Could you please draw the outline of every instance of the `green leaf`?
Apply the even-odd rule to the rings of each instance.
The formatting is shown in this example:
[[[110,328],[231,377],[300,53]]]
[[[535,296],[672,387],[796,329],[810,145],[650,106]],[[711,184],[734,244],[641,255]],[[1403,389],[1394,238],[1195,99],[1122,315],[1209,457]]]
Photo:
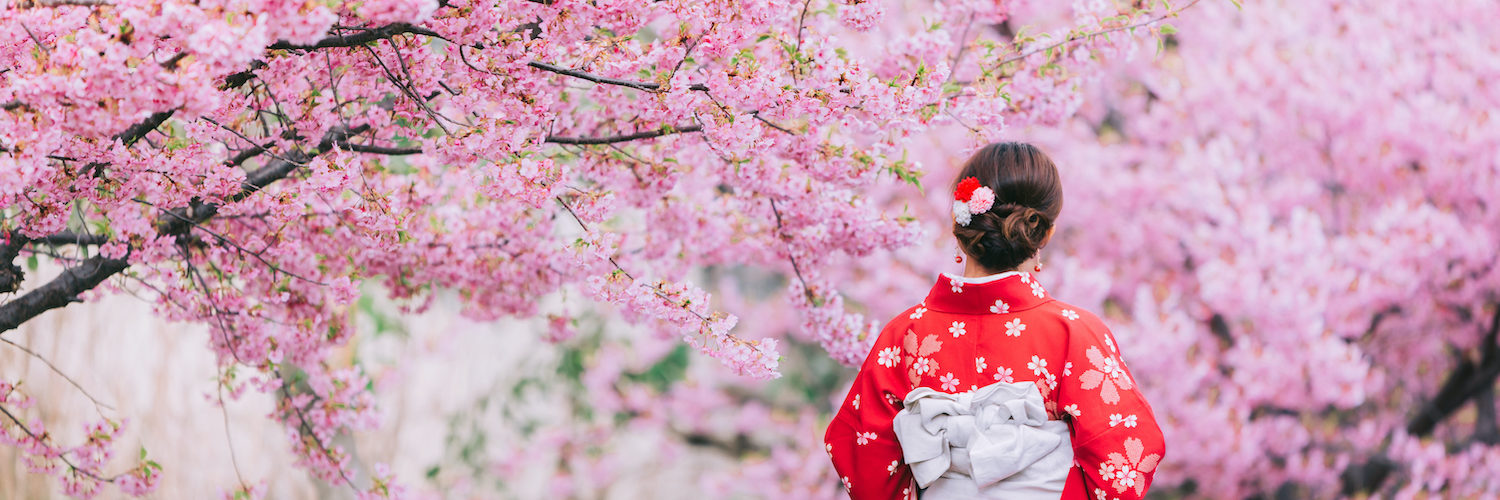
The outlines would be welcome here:
[[[1160,32],[1164,35],[1169,35],[1174,34],[1179,32],[1174,26],[1169,23],[1162,23],[1160,27]]]

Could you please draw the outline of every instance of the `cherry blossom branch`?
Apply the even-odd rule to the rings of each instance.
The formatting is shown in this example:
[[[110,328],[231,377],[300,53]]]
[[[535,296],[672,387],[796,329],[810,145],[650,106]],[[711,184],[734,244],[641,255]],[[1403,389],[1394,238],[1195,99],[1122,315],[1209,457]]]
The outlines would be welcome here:
[[[30,242],[36,244],[43,244],[57,246],[67,245],[86,246],[95,246],[104,244],[108,242],[108,238],[102,235],[82,234],[71,231],[64,231],[56,233],[38,238],[31,239]]]
[[[24,274],[19,266],[14,264],[14,260],[30,240],[19,231],[9,231],[4,234],[4,243],[0,243],[0,293],[9,293],[18,290],[24,278]]]
[[[219,404],[225,433],[226,443],[230,453],[231,463],[241,487],[244,488],[248,486],[241,471],[238,461],[232,434],[230,431],[231,427],[223,395],[223,383],[216,384],[217,394]]]
[[[116,408],[101,402],[90,393],[79,383],[71,377],[62,371],[44,357],[24,346],[7,339],[0,337],[0,341],[10,345],[41,362],[50,370],[61,377],[74,387],[94,404],[96,412],[102,413],[99,408],[106,408],[112,410]]]
[[[1408,421],[1406,433],[1416,436],[1429,436],[1439,424],[1471,399],[1482,398],[1486,391],[1493,391],[1496,380],[1500,378],[1500,305],[1497,305],[1489,330],[1482,341],[1480,362],[1476,363],[1459,355],[1458,362],[1432,400],[1425,404]],[[1348,497],[1360,492],[1375,492],[1398,465],[1386,456],[1377,455],[1364,462],[1350,465],[1341,474],[1343,493]],[[1476,429],[1476,439],[1490,439],[1483,433],[1484,429]],[[1481,420],[1476,422],[1476,428],[1486,424]]]
[[[192,228],[207,233],[221,243],[231,246],[242,255],[249,255],[272,270],[272,276],[274,280],[274,273],[279,272],[304,281],[322,286],[327,286],[327,284],[292,272],[265,259],[261,252],[251,251],[238,243],[204,226],[200,222],[182,219],[185,223],[190,224]],[[172,211],[163,209],[144,200],[137,199],[136,201],[161,211],[166,216],[181,218],[182,216]]]
[[[327,48],[343,48],[359,46],[372,42],[393,37],[398,35],[410,33],[431,36],[441,38],[440,34],[427,28],[405,23],[396,23],[388,25],[370,29],[351,35],[337,35],[326,37],[310,45],[298,44],[286,41],[278,41],[268,46],[267,50],[311,50]]]
[[[97,286],[105,280],[130,266],[126,258],[109,258],[100,254],[64,271],[50,282],[0,306],[0,333],[12,330],[44,312],[63,307],[80,300],[78,295]],[[352,129],[338,128],[329,130],[311,153],[295,152],[286,160],[279,160],[247,174],[241,191],[229,197],[228,202],[240,201],[288,175],[313,157],[331,149],[339,138],[361,133],[369,129],[367,124]],[[199,204],[173,210],[171,216],[164,215],[157,218],[156,225],[160,234],[174,236],[187,234],[194,225],[213,217],[219,209],[219,204]]]
[[[396,156],[420,154],[424,152],[422,148],[406,148],[386,147],[369,145],[346,143],[342,143],[339,148],[353,152],[385,155]]]
[[[810,304],[817,304],[818,300],[812,290],[808,285],[801,271],[790,244],[791,237],[785,233],[782,218],[774,198],[769,200],[775,219],[778,238],[782,240],[786,245],[788,257],[798,281],[801,283],[804,295]]]
[[[581,79],[600,84],[620,86],[651,92],[663,92],[661,84],[620,79],[601,76],[578,70],[570,69],[555,65],[532,60],[528,66],[542,70]],[[689,86],[689,90],[707,92],[710,88],[703,84],[693,84]]]
[[[175,113],[176,109],[172,109],[155,113],[144,120],[132,126],[125,131],[113,137],[128,146],[133,144],[154,130],[168,119]]]
[[[1500,375],[1500,331],[1500,306],[1497,306],[1489,329],[1481,345],[1481,357],[1477,363],[1461,358],[1456,366],[1432,400],[1422,406],[1418,413],[1409,420],[1406,432],[1418,436],[1426,436],[1433,432],[1437,424],[1444,420],[1486,387],[1493,387]]]
[[[284,380],[281,388],[286,406],[293,410],[299,420],[299,429],[304,437],[311,437],[313,443],[339,472],[339,474],[348,486],[358,492],[358,488],[354,484],[349,476],[345,473],[344,468],[333,455],[331,450],[325,445],[308,422],[303,410],[295,404],[288,385]],[[315,394],[311,394],[312,400],[308,401],[310,406],[321,398]]]
[[[660,130],[623,135],[599,137],[571,137],[547,136],[544,142],[560,144],[587,145],[598,145],[609,144],[661,137],[669,135],[702,132],[702,125],[690,125],[681,127],[664,126]]]
[[[15,5],[19,8],[46,8],[66,6],[87,6],[91,7],[104,6],[110,6],[114,5],[112,1],[108,0],[20,0]]]
[[[1133,24],[1118,26],[1093,32],[1074,34],[1054,43],[1024,51],[1000,61],[996,66],[1002,66],[1006,64],[1019,61],[1037,53],[1051,50],[1064,45],[1116,32],[1133,29],[1157,23],[1169,17],[1176,17],[1182,12],[1198,3],[1201,0],[1192,0],[1187,4],[1171,10],[1152,18]]]
[[[0,405],[0,415],[4,416],[8,419],[34,441],[44,446],[56,449],[55,445],[46,444],[48,434],[44,433],[42,436],[38,436],[35,432],[28,427],[17,417],[2,405]],[[72,473],[80,474],[101,482],[112,483],[119,477],[103,477],[89,470],[78,467],[72,461],[68,459],[65,452],[56,453],[56,459],[60,460],[69,468]]]
[[[362,46],[370,55],[372,60],[382,69],[389,82],[409,98],[431,118],[433,124],[437,125],[447,135],[452,135],[451,131],[441,122],[445,119],[450,122],[463,127],[470,127],[469,124],[462,123],[442,115],[427,105],[427,100],[435,95],[425,98],[420,97],[414,88],[397,78],[374,49],[368,46]],[[401,60],[400,51],[396,50],[397,59]],[[410,77],[408,72],[408,82]]]

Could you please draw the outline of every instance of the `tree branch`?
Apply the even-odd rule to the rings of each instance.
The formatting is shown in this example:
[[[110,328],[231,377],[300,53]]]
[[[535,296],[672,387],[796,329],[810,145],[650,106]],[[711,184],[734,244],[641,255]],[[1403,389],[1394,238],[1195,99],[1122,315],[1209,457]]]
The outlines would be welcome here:
[[[1490,328],[1481,345],[1481,357],[1478,363],[1461,358],[1455,368],[1433,399],[1422,407],[1408,422],[1407,432],[1416,436],[1425,436],[1431,433],[1439,423],[1487,387],[1493,388],[1500,375],[1500,345],[1496,342],[1500,334],[1500,306],[1497,306]]]
[[[0,293],[10,293],[19,290],[21,284],[24,279],[24,273],[20,267],[14,264],[14,260],[22,249],[31,240],[18,231],[10,231],[2,234],[5,238],[4,243],[0,243]]]
[[[1078,41],[1108,34],[1120,31],[1129,30],[1157,23],[1169,17],[1174,17],[1196,4],[1201,0],[1193,0],[1187,4],[1168,11],[1158,16],[1133,24],[1118,26],[1098,31],[1074,35],[1054,43],[1024,51],[1000,61],[996,66],[1003,66],[1010,63],[1022,60],[1032,55]]]
[[[542,70],[581,79],[600,84],[621,86],[651,92],[662,92],[662,86],[658,84],[605,77],[577,70],[562,67],[537,61],[530,61],[528,66]],[[706,92],[710,88],[703,84],[693,84],[689,86],[689,90]]]
[[[127,258],[107,258],[100,253],[65,271],[48,283],[0,306],[0,333],[12,330],[42,313],[65,306],[79,300],[77,295],[94,288],[108,278],[125,270],[129,265]],[[329,150],[339,141],[369,129],[367,124],[353,129],[337,128],[328,131],[312,152],[296,152],[248,174],[240,192],[230,197],[229,202],[240,201],[271,184],[286,177],[311,158]],[[188,207],[176,209],[157,218],[156,225],[159,234],[166,236],[179,236],[188,234],[194,226],[214,216],[219,208],[218,204],[194,203]]]
[[[102,235],[84,234],[80,234],[73,231],[64,231],[29,240],[33,243],[36,243],[57,246],[68,245],[89,246],[100,245],[107,243],[108,239]]]
[[[101,6],[110,6],[114,3],[109,0],[21,0],[16,3],[17,8],[44,8],[64,6],[86,6],[90,7]]]
[[[355,144],[346,143],[340,144],[340,148],[353,152],[398,156],[399,155],[411,155],[424,153],[421,148],[400,148]]]
[[[266,48],[270,50],[312,50],[326,48],[353,47],[403,34],[410,33],[418,34],[441,38],[440,34],[427,28],[417,26],[407,23],[396,23],[389,25],[364,31],[351,35],[337,35],[324,38],[310,45],[297,44],[283,40],[274,43]]]
[[[699,124],[681,127],[665,127],[659,130],[625,135],[598,137],[571,137],[547,136],[544,142],[559,144],[590,145],[597,145],[608,144],[660,137],[669,135],[700,132],[703,128]]]
[[[132,126],[125,131],[113,137],[128,146],[132,145],[163,123],[175,113],[175,109],[171,109],[164,111],[158,112],[148,117],[144,120]]]

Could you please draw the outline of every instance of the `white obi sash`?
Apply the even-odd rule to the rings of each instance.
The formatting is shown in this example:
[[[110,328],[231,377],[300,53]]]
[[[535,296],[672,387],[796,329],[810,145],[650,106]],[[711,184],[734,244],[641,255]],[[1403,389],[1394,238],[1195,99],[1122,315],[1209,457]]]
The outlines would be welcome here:
[[[894,417],[894,430],[902,449],[905,462],[910,465],[924,500],[985,498],[989,499],[1058,500],[1074,462],[1068,425],[1062,421],[1048,420],[1042,397],[1034,382],[1010,383],[998,382],[969,392],[950,394],[923,387],[913,390],[904,400],[905,408]]]

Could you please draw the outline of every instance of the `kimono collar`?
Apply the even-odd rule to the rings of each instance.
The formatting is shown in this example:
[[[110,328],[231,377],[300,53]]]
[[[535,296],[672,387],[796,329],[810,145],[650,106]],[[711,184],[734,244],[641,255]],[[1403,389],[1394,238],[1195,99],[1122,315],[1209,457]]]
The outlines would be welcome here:
[[[1028,273],[1013,271],[979,278],[969,278],[942,273],[925,300],[926,307],[932,310],[951,313],[970,314],[994,313],[1001,314],[1015,312],[1031,308],[1051,300],[1039,282]]]

